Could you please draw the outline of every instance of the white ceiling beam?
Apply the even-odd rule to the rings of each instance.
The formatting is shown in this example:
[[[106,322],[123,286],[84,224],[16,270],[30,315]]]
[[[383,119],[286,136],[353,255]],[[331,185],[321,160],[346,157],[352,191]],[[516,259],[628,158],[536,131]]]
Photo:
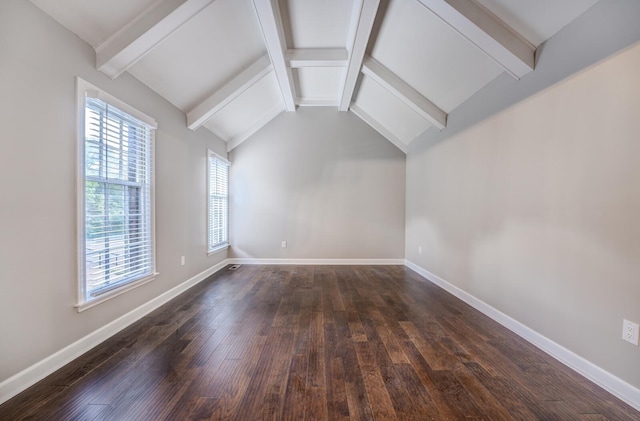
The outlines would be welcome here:
[[[389,130],[381,124],[375,119],[363,110],[357,104],[353,103],[350,106],[350,110],[361,119],[384,137],[392,143],[399,149],[406,154],[407,152],[407,145],[396,136]]]
[[[339,104],[336,98],[325,98],[303,97],[298,97],[296,102],[298,106],[330,106],[335,107]]]
[[[518,79],[531,72],[535,66],[535,47],[514,31],[492,13],[473,0],[417,0],[424,6],[472,43],[478,47],[514,77]]]
[[[374,59],[370,57],[365,57],[361,72],[376,82],[408,106],[435,127],[440,130],[446,128],[447,114],[409,85]]]
[[[187,125],[189,129],[195,130],[201,126],[215,114],[230,103],[248,89],[260,81],[273,70],[269,57],[265,55],[239,74],[226,84],[210,96],[187,113]]]
[[[295,111],[295,95],[292,71],[287,65],[285,57],[285,53],[287,49],[286,42],[281,14],[277,0],[253,0],[254,5],[262,31],[266,47],[270,57],[276,77],[278,81],[285,105],[286,111]]]
[[[151,50],[185,23],[215,0],[160,0],[96,48],[97,69],[114,79],[127,70]]]
[[[347,48],[349,53],[349,57],[346,74],[343,83],[339,104],[339,111],[347,111],[350,105],[360,71],[379,5],[379,0],[355,0],[351,18]]]
[[[291,49],[287,50],[286,57],[287,64],[292,68],[315,67],[346,67],[348,60],[348,55],[347,50],[338,48],[334,49],[317,49]]]

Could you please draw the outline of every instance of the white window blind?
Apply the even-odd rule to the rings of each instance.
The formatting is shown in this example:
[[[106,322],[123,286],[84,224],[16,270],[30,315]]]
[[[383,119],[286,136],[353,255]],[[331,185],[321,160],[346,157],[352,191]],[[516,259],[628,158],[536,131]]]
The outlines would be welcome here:
[[[208,151],[208,158],[208,248],[210,252],[228,245],[228,200],[229,162],[211,151]]]
[[[84,187],[82,208],[84,212],[84,251],[81,255],[83,262],[84,300],[88,301],[102,294],[154,274],[155,270],[154,253],[152,181],[153,177],[153,145],[154,127],[101,99],[86,95],[84,111],[84,152],[83,161]]]

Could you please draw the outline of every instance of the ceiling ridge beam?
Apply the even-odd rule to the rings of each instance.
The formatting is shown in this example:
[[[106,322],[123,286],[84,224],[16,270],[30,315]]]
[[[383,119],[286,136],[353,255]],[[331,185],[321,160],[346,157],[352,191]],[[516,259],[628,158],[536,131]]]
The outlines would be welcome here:
[[[286,53],[286,61],[290,68],[317,67],[346,67],[348,60],[348,53],[346,49],[342,48],[310,48],[308,49],[288,49]]]
[[[370,78],[383,87],[439,130],[445,129],[447,121],[447,114],[437,106],[381,64],[371,57],[367,56],[364,61],[362,68],[362,73]]]
[[[424,6],[495,61],[517,80],[534,70],[535,64],[535,47],[488,10],[474,0],[417,0]]]
[[[97,69],[114,79],[127,70],[185,23],[215,0],[159,0],[128,24],[95,48],[96,52]]]
[[[270,60],[267,54],[265,55],[251,65],[187,113],[187,125],[189,129],[195,130],[201,126],[209,119],[248,89],[260,81],[273,70]]]
[[[399,149],[406,154],[408,145],[402,141],[389,130],[360,107],[357,104],[353,103],[350,106],[350,110],[357,116],[370,126],[380,134],[392,143]]]
[[[295,111],[295,92],[292,71],[287,65],[285,57],[285,52],[287,48],[282,19],[281,14],[277,0],[253,0],[253,2],[269,56],[283,97],[285,108],[288,111]]]
[[[364,57],[380,2],[380,0],[355,0],[351,18],[349,38],[347,44],[349,56],[346,73],[344,78],[339,101],[339,111],[348,111],[351,102]]]

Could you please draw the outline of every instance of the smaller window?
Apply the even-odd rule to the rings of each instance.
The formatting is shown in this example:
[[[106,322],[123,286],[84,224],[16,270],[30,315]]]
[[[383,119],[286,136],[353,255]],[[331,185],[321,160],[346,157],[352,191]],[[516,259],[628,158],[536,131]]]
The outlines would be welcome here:
[[[210,253],[228,246],[228,224],[229,220],[228,215],[229,203],[228,198],[229,176],[229,161],[211,151],[208,151],[208,252]]]

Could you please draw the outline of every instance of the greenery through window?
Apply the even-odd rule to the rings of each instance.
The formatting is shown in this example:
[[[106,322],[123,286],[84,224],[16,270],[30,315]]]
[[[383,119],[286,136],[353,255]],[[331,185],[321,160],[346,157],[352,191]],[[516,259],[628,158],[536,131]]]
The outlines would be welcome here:
[[[97,296],[121,286],[154,274],[153,212],[152,197],[153,127],[103,100],[87,96],[85,101],[84,118],[83,172],[84,176],[83,208],[84,228],[83,278],[84,300],[88,301]]]

